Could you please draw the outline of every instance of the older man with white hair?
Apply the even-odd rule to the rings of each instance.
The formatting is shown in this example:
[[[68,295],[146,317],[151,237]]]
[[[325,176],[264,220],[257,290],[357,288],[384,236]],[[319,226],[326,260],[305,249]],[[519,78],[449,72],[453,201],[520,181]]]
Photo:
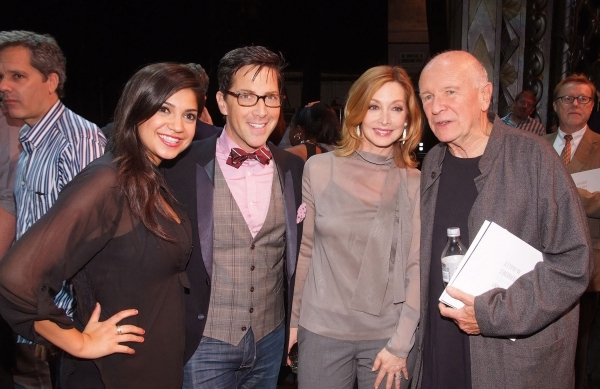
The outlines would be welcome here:
[[[441,143],[432,148],[423,162],[421,188],[422,231],[421,236],[421,319],[417,342],[419,353],[412,387],[425,389],[458,388],[570,388],[574,384],[573,365],[577,335],[578,299],[587,287],[590,275],[590,239],[584,212],[573,182],[549,144],[535,135],[509,127],[493,114],[488,114],[492,91],[485,69],[475,57],[464,51],[450,51],[436,56],[424,68],[419,83],[421,99],[430,127]],[[462,309],[454,309],[439,303],[438,299],[444,288],[440,256],[446,242],[446,228],[460,227],[463,242],[469,245],[485,220],[495,222],[543,253],[543,262],[537,264],[533,271],[522,275],[507,289],[495,288],[476,297],[448,286],[448,293],[466,304]]]

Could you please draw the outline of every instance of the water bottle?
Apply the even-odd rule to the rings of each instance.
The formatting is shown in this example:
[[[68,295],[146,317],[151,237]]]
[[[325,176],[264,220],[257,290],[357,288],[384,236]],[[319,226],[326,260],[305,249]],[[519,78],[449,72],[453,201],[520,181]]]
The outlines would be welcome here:
[[[467,250],[460,240],[460,229],[457,227],[447,228],[447,236],[448,238],[447,243],[441,255],[442,271],[442,276],[445,288],[447,286],[459,264],[463,258]]]

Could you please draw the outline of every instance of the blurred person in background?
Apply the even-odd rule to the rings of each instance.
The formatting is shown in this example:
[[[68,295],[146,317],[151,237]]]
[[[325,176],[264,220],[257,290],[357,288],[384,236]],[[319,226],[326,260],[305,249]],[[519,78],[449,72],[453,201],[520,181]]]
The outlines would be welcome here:
[[[312,156],[318,154],[332,150],[334,146],[337,142],[341,132],[341,126],[333,108],[319,102],[308,107],[305,107],[299,110],[294,117],[291,124],[291,130],[289,135],[292,146],[286,150],[301,157],[305,161]]]
[[[535,111],[536,103],[535,94],[529,90],[523,90],[517,95],[513,105],[512,111],[502,118],[502,121],[506,124],[512,127],[521,129],[539,135],[545,135],[546,131],[542,123],[531,117],[532,113]]]

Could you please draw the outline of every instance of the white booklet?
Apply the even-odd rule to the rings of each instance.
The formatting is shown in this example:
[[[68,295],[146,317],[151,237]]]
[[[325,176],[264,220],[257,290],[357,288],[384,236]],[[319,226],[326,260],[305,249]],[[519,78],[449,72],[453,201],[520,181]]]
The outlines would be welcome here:
[[[571,174],[577,188],[581,188],[591,192],[595,192],[600,191],[600,169],[594,169],[586,171]]]
[[[496,287],[507,288],[513,284],[520,276],[534,269],[536,263],[543,261],[542,253],[497,224],[486,220],[483,224],[451,279],[449,284],[467,293],[476,296]],[[459,309],[465,306],[462,302],[453,298],[444,291],[438,300],[449,306]]]

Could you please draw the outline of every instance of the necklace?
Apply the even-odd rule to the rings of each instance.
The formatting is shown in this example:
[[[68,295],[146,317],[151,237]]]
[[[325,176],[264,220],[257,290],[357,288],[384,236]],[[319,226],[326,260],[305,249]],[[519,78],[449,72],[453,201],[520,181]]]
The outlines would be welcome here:
[[[309,144],[317,146],[318,145],[315,141],[307,140],[301,140],[300,143],[303,144]]]

